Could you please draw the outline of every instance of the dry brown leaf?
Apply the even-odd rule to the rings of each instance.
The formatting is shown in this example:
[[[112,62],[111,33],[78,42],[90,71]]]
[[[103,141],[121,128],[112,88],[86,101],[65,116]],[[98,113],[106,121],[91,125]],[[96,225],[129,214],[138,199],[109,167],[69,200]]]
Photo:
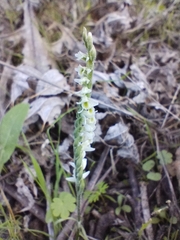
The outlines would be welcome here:
[[[34,115],[38,114],[41,118],[42,119],[44,124],[47,123],[51,125],[60,114],[61,113],[61,109],[64,107],[65,103],[60,97],[53,97],[49,98],[41,97],[37,99],[30,104],[30,108],[27,119],[33,116]]]
[[[136,163],[139,162],[139,155],[138,150],[135,144],[133,136],[130,133],[129,135],[129,131],[128,127],[120,122],[110,127],[109,128],[104,138],[105,141],[109,143],[107,144],[114,144],[121,147],[117,150],[117,155],[123,158],[127,158],[132,160],[132,161]]]
[[[27,81],[30,76],[32,76],[37,79],[41,77],[41,73],[36,69],[33,68],[33,67],[26,65],[21,65],[16,68],[18,69],[14,71],[12,76],[13,82],[11,88],[11,96],[10,94],[11,103],[14,103],[17,98],[22,95],[24,91],[30,88],[29,85],[29,84]]]
[[[45,42],[42,38],[38,30],[38,23],[37,23],[33,8],[34,7],[34,3],[30,1],[26,0],[24,3],[24,33],[23,38],[25,39],[25,43],[24,47],[23,52],[24,57],[23,62],[25,65],[31,66],[43,73],[47,71],[49,68],[49,66],[55,66],[54,62],[52,61],[47,49],[47,46]]]
[[[56,69],[49,69],[43,76],[42,74],[42,79],[45,81],[39,81],[37,85],[36,92],[38,95],[42,96],[46,96],[53,95],[53,96],[61,93],[64,91],[68,91],[70,87],[69,86],[67,83],[67,82],[63,75]]]
[[[77,40],[72,33],[68,28],[60,24],[58,24],[59,29],[60,28],[62,35],[60,39],[54,43],[52,43],[51,48],[52,52],[56,55],[61,55],[63,51],[64,46],[65,47],[69,50],[74,50],[77,46],[78,44],[78,47],[77,52],[79,48],[80,52],[81,51],[84,49],[83,45],[77,41]]]

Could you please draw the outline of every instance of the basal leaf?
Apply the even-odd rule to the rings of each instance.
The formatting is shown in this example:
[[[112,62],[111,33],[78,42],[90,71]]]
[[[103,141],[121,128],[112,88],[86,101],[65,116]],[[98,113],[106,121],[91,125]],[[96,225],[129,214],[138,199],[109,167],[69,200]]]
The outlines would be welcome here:
[[[119,194],[117,199],[119,207],[120,206],[122,205],[123,198],[124,200],[124,196],[125,195]]]
[[[155,162],[152,160],[148,160],[150,161],[145,162],[142,167],[144,171],[149,171],[155,166]]]
[[[52,214],[53,212],[54,217],[58,217],[61,216],[62,211],[63,207],[63,203],[61,199],[59,198],[54,198],[52,203],[51,204]]]
[[[161,178],[161,174],[156,172],[151,172],[147,174],[147,178],[154,181],[159,181]]]
[[[170,221],[171,224],[177,224],[177,220],[178,221],[176,217],[174,216],[172,216],[169,221]]]
[[[156,217],[152,217],[151,219],[151,223],[154,224],[158,224],[160,221],[160,219]]]
[[[61,210],[61,218],[63,219],[67,219],[69,217],[70,213],[67,208],[63,207]]]
[[[123,211],[129,213],[130,213],[132,209],[131,208],[129,205],[123,205],[122,208]]]
[[[117,207],[115,210],[115,214],[118,215],[119,215],[121,211],[121,207]]]
[[[61,192],[58,198],[54,198],[52,203],[51,204],[52,214],[53,212],[54,217],[62,217],[60,218],[65,219],[69,217],[71,211],[72,213],[76,208],[75,202],[76,200],[70,193],[66,192]]]
[[[168,164],[172,163],[172,154],[169,152],[165,150],[161,150],[163,151],[159,151],[157,154],[157,157],[160,161],[161,164]]]
[[[9,159],[14,151],[15,147],[16,147],[19,136],[22,129],[25,118],[26,117],[28,112],[29,106],[30,105],[22,103],[15,106],[8,111],[2,119],[1,123],[0,124],[0,173],[2,170],[3,166]]]

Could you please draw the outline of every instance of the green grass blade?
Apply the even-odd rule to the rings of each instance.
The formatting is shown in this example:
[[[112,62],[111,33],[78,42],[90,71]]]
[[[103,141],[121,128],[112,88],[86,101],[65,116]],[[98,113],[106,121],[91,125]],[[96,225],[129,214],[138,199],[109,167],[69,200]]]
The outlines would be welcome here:
[[[37,177],[37,181],[41,189],[46,197],[47,199],[48,197],[48,192],[46,187],[46,183],[43,173],[39,164],[35,158],[31,155],[30,155],[32,163],[33,163],[34,168],[36,172]]]

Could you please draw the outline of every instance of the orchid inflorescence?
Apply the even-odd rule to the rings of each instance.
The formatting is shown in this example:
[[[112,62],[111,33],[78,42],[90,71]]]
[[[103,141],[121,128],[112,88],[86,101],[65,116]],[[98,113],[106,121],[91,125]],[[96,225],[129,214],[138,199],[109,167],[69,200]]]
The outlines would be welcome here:
[[[81,91],[77,92],[81,99],[78,103],[78,109],[75,122],[74,141],[73,149],[74,151],[74,162],[71,162],[71,166],[74,168],[73,175],[74,176],[66,178],[69,182],[75,182],[76,186],[77,200],[77,205],[79,204],[80,209],[80,199],[84,190],[85,186],[84,180],[88,175],[90,171],[84,172],[87,164],[86,152],[95,150],[91,146],[95,133],[94,133],[96,125],[95,111],[94,107],[98,104],[95,100],[91,98],[92,86],[92,79],[94,67],[94,63],[96,56],[96,52],[95,48],[93,44],[92,36],[91,32],[87,32],[86,28],[84,28],[83,33],[83,39],[85,46],[87,50],[87,53],[80,52],[76,54],[77,60],[82,60],[86,62],[86,66],[79,65],[76,70],[80,78],[81,79],[75,79],[75,81],[82,86]]]

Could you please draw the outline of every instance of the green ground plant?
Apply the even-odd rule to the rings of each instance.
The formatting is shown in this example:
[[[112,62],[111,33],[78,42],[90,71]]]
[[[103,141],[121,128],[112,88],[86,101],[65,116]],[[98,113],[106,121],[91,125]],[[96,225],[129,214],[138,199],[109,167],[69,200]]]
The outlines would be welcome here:
[[[153,216],[146,223],[142,224],[142,226],[138,232],[139,237],[141,237],[143,232],[150,224],[157,225],[160,223],[163,224],[168,223],[169,226],[167,228],[167,236],[164,237],[163,240],[177,240],[178,235],[179,231],[180,230],[175,230],[175,232],[172,228],[173,225],[177,224],[178,219],[174,216],[170,216],[168,212],[168,208],[167,206],[159,208],[157,207],[156,206],[152,214]],[[168,201],[167,202],[168,204]]]
[[[90,191],[86,190],[84,194],[84,196],[87,200],[88,198],[88,202],[91,203],[89,204],[94,203],[105,197],[106,197],[106,192],[108,188],[109,187],[107,183],[103,182],[101,182],[97,184],[94,191]]]
[[[125,212],[126,213],[130,213],[132,209],[130,208],[132,207],[127,204],[124,204],[124,200],[127,198],[122,194],[119,194],[117,198],[118,207],[115,209],[115,214],[118,215],[122,212],[121,211]]]
[[[159,181],[161,178],[161,173],[157,172],[156,172],[153,170],[154,168],[157,164],[164,165],[171,164],[172,162],[172,154],[169,152],[165,150],[163,150],[156,153],[158,154],[156,156],[159,161],[158,160],[158,164],[155,160],[149,159],[143,163],[142,168],[145,172],[148,172],[146,176],[147,178],[147,179],[155,181]]]

